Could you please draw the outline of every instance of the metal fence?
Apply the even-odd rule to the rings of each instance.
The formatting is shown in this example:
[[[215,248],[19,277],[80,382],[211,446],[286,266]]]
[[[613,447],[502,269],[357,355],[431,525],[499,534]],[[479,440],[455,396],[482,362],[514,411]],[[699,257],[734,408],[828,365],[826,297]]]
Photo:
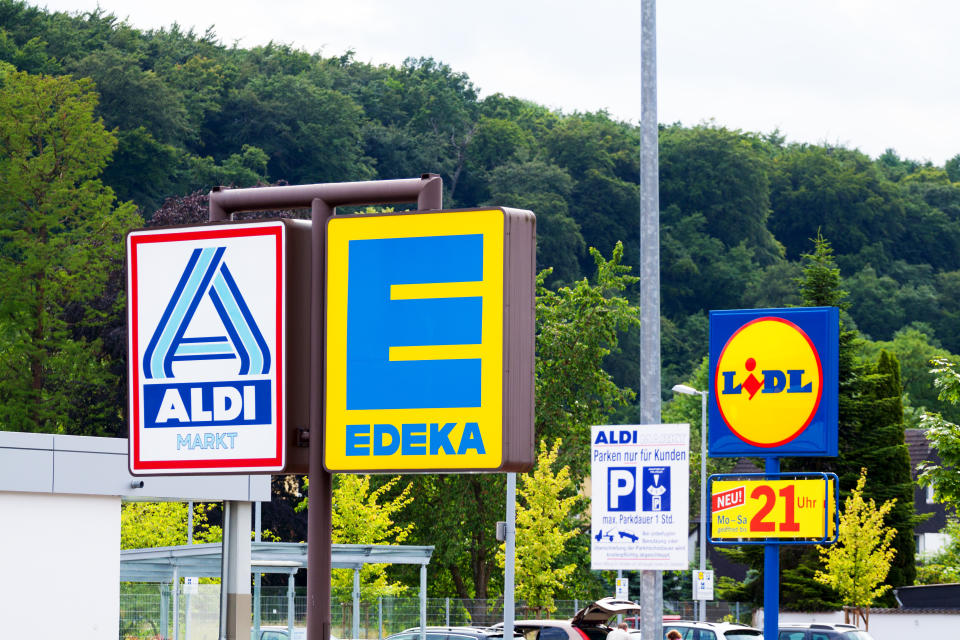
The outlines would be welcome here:
[[[219,620],[219,584],[200,585],[196,593],[186,593],[181,585],[177,606],[173,607],[173,595],[169,584],[123,585],[120,598],[120,640],[216,640]],[[359,638],[371,640],[383,637],[420,624],[420,600],[416,597],[397,598],[393,597],[370,602],[361,602],[359,610]],[[427,598],[427,624],[450,626],[485,626],[503,620],[503,600],[498,599]],[[288,626],[289,599],[287,587],[262,587],[260,601],[261,626]],[[353,602],[331,599],[332,634],[340,638],[353,638]],[[749,623],[752,610],[750,606],[714,600],[707,603],[707,620],[736,620]],[[558,619],[570,618],[590,600],[556,600],[556,611],[548,616],[539,616],[521,601],[516,602],[516,619],[547,617]],[[664,615],[692,619],[696,617],[695,601],[664,601]],[[296,588],[293,600],[295,627],[306,626],[306,589]],[[179,620],[173,621],[174,607],[179,611]]]

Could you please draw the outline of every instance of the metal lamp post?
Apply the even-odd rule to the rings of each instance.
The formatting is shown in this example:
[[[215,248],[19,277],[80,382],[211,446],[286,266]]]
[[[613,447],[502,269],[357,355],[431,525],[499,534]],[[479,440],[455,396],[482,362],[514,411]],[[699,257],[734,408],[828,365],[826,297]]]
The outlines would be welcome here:
[[[699,569],[703,572],[706,568],[706,550],[705,546],[706,528],[706,468],[707,446],[706,442],[707,424],[707,405],[708,391],[700,391],[684,384],[677,384],[672,387],[673,392],[685,395],[699,395],[701,399],[701,449],[700,482],[700,521],[698,538],[699,542]],[[706,621],[706,600],[700,599],[698,606],[698,621]]]

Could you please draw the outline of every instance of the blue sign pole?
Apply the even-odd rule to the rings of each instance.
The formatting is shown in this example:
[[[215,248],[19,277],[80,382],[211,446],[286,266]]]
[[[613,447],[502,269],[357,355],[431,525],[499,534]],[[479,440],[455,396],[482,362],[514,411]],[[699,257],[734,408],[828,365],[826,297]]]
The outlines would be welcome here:
[[[780,544],[764,544],[764,583],[763,587],[764,599],[764,615],[763,630],[765,640],[777,640],[779,623],[779,582],[780,568],[779,564]],[[780,474],[780,459],[776,457],[766,457],[765,470],[767,474]]]

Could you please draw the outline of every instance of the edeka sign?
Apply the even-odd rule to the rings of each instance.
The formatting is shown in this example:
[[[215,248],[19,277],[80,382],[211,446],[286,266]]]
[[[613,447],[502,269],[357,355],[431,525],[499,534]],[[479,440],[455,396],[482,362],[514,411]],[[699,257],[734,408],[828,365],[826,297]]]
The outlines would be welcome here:
[[[710,312],[710,361],[711,381],[709,427],[709,456],[837,456],[838,309],[826,308],[765,309]]]
[[[327,226],[327,288],[324,456],[326,469],[335,472],[358,472],[528,469],[533,461],[533,346],[534,220],[531,213],[508,208],[407,214],[334,216]]]
[[[280,221],[152,229],[131,232],[127,237],[130,407],[130,470],[137,474],[275,471],[284,469],[285,351],[286,225]]]
[[[669,424],[662,425],[593,426],[591,436],[591,569],[686,569],[688,565],[689,424]]]

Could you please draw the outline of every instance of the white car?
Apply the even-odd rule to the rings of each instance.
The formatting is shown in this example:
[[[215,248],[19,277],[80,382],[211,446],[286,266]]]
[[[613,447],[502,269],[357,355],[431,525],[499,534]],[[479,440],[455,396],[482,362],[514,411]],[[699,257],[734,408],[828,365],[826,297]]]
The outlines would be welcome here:
[[[670,630],[677,630],[681,635],[681,640],[763,640],[763,632],[759,629],[738,623],[720,622],[701,622],[681,620],[663,622],[663,636],[665,640]]]
[[[785,623],[779,625],[779,640],[873,640],[869,633],[860,629],[854,625],[837,623]]]
[[[288,627],[284,626],[261,626],[259,638],[253,638],[253,640],[290,640]],[[306,627],[294,627],[293,632],[293,640],[306,640]],[[332,633],[329,640],[338,640]]]

